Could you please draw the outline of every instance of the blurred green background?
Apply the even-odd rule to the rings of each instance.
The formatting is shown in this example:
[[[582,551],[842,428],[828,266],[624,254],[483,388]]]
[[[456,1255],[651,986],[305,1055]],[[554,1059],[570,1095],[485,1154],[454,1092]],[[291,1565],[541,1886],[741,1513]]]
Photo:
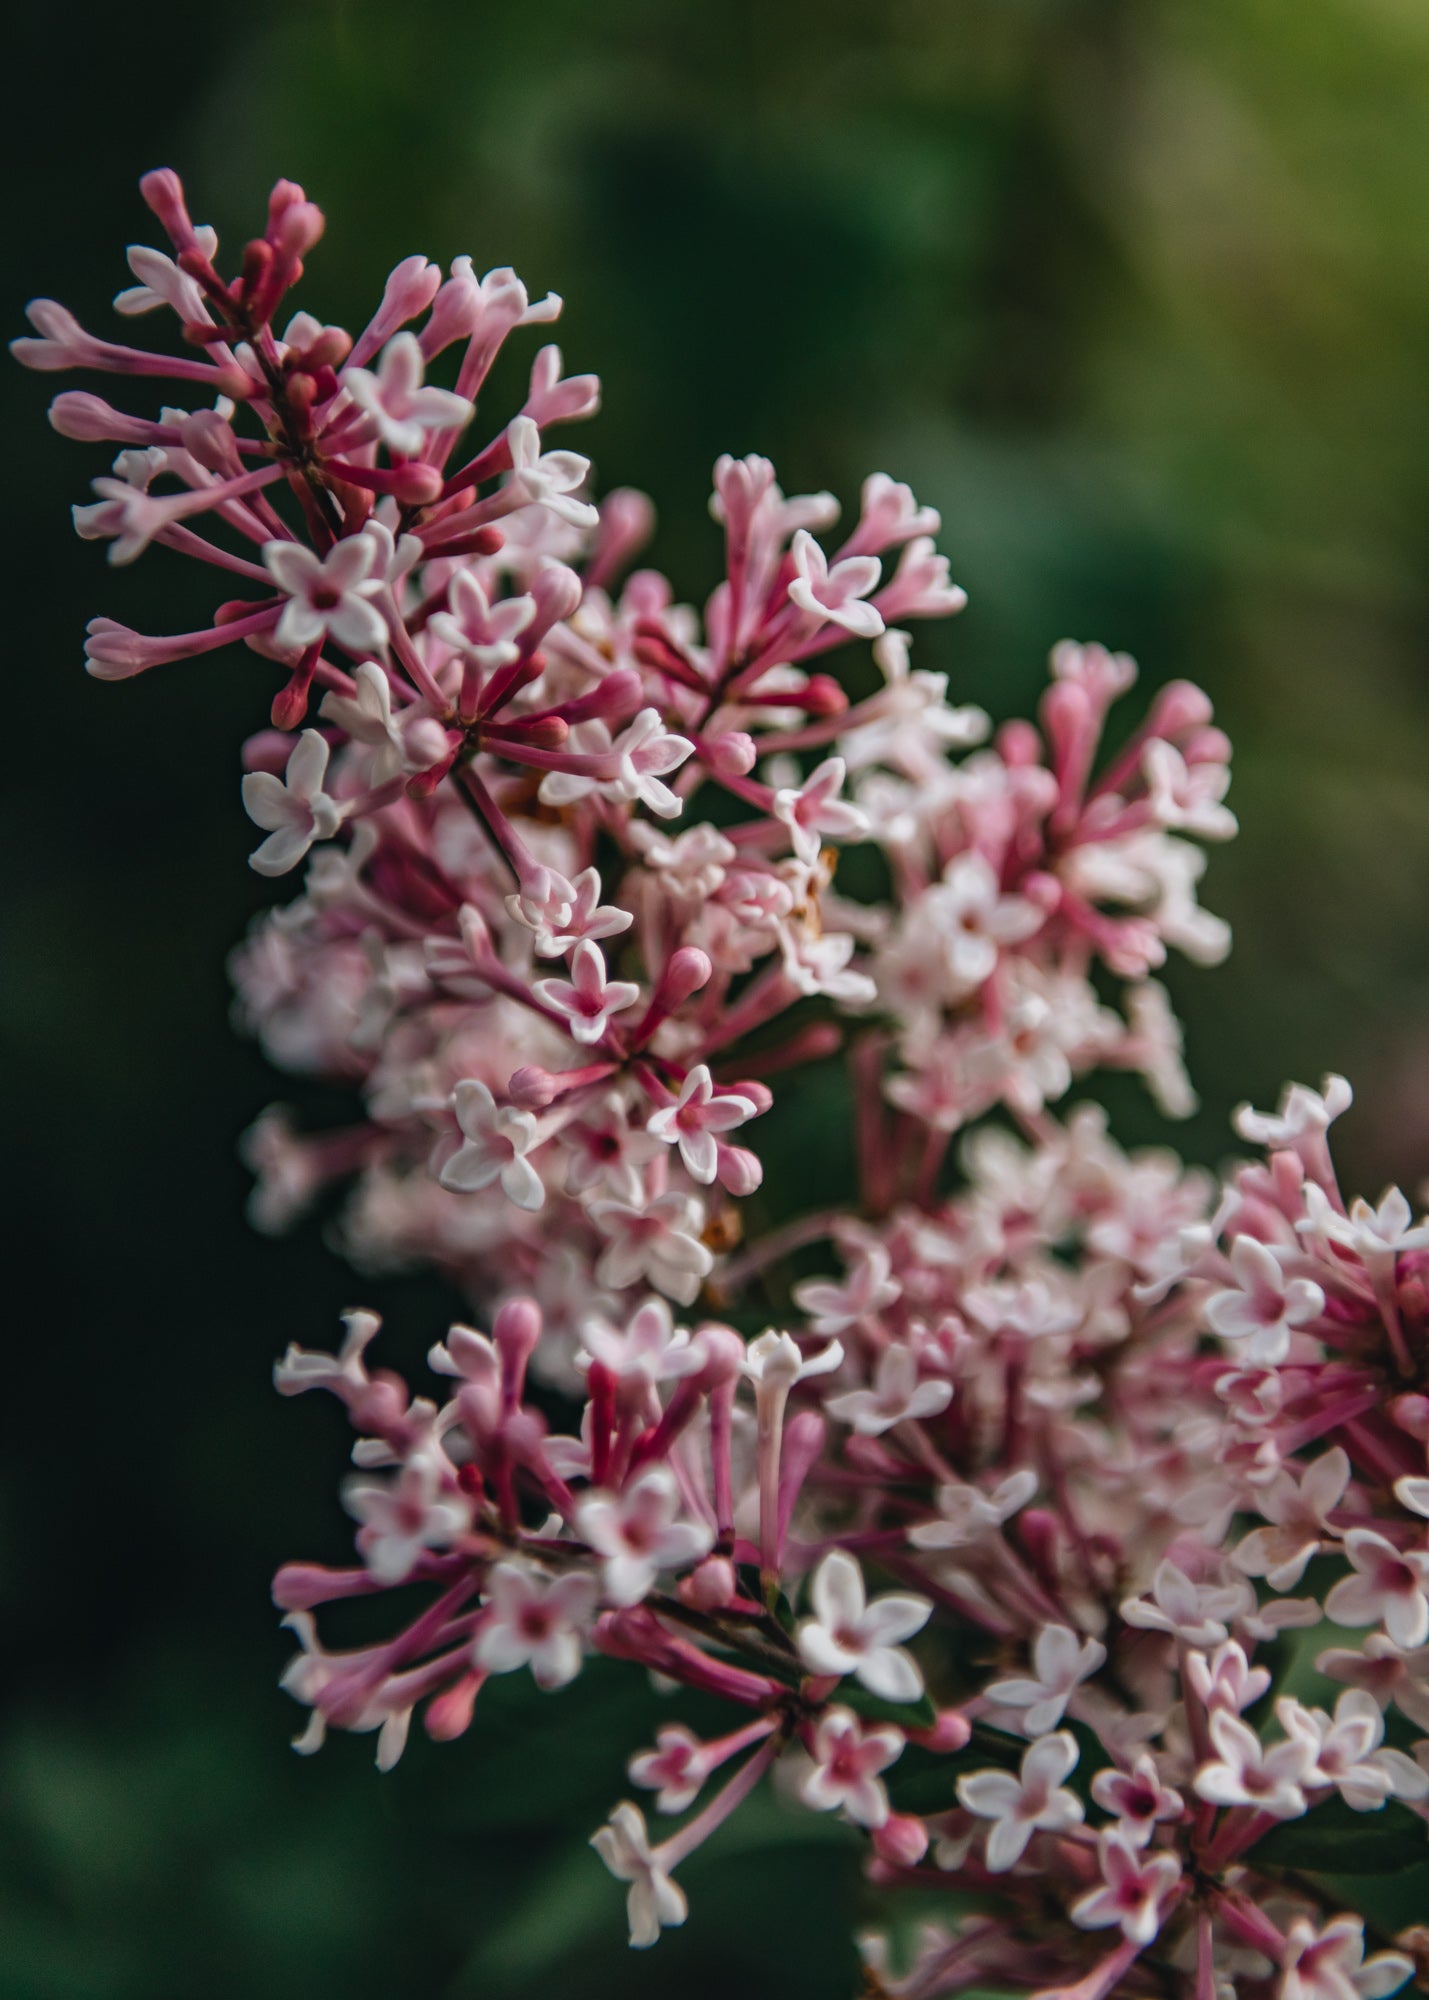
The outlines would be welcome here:
[[[732,0],[727,4],[322,0],[226,9],[73,4],[26,11],[10,31],[8,328],[31,292],[58,294],[103,331],[127,240],[154,240],[133,183],[148,165],[174,163],[231,248],[256,224],[275,176],[300,178],[332,218],[300,303],[356,326],[399,255],[467,252],[564,293],[567,360],[605,377],[605,414],[569,441],[594,455],[601,484],[642,484],[662,508],[657,558],[692,595],[714,580],[707,471],[719,450],[769,452],[789,490],[829,485],[854,504],[863,472],[884,467],[938,506],[968,612],[920,639],[921,659],[1001,716],[1034,700],[1051,641],[1095,637],[1208,687],[1235,742],[1240,842],[1214,857],[1205,897],[1237,930],[1225,969],[1171,971],[1206,1108],[1181,1136],[1198,1158],[1225,1152],[1229,1106],[1341,1067],[1360,1092],[1339,1151],[1356,1185],[1429,1172],[1429,10],[1416,0]],[[415,1361],[450,1306],[435,1284],[356,1285],[313,1228],[277,1245],[248,1235],[233,1141],[275,1085],[229,1030],[222,958],[265,893],[246,868],[235,747],[266,706],[267,682],[240,653],[101,688],[79,669],[83,619],[101,611],[156,631],[200,623],[212,591],[161,551],[115,576],[66,523],[103,455],[48,433],[45,381],[7,371],[9,682],[16,695],[4,782],[4,1057],[12,1226],[0,1557],[8,1646],[0,1737],[0,1991],[7,2000],[381,2000],[486,1994],[839,1996],[855,1981],[848,1928],[870,1904],[835,1828],[761,1807],[688,1868],[692,1923],[644,1958],[625,1951],[619,1893],[583,1845],[662,1711],[646,1690],[598,1667],[560,1702],[494,1686],[471,1737],[374,1775],[370,1739],[339,1739],[311,1763],[285,1748],[300,1713],[272,1685],[288,1648],[265,1601],[268,1574],[288,1554],[339,1557],[346,1534],[333,1492],[346,1442],[334,1410],[276,1401],[267,1371],[288,1338],[321,1344],[355,1293],[389,1311],[394,1356]],[[514,370],[485,399],[494,422],[516,403]]]

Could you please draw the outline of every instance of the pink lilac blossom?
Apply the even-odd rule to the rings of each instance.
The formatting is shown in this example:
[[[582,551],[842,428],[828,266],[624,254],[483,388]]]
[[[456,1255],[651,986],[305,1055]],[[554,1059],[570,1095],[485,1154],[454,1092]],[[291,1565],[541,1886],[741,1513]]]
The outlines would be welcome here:
[[[239,1020],[280,1067],[348,1091],[351,1122],[309,1135],[275,1108],[247,1136],[259,1227],[286,1228],[330,1188],[343,1191],[342,1243],[359,1270],[427,1265],[447,1277],[489,1333],[459,1322],[430,1352],[430,1394],[367,1362],[378,1320],[354,1311],[337,1355],[292,1348],[275,1372],[279,1392],[335,1395],[354,1428],[355,1565],[286,1564],[273,1591],[300,1646],[281,1683],[309,1712],[304,1753],[333,1729],[374,1733],[383,1770],[399,1761],[414,1715],[441,1742],[465,1733],[489,1676],[521,1672],[556,1693],[597,1653],[729,1705],[732,1727],[707,1741],[673,1721],[628,1766],[662,1815],[693,1815],[657,1844],[630,1800],[594,1836],[642,1949],[688,1915],[676,1870],[788,1758],[796,1807],[843,1816],[886,1905],[950,1888],[965,1915],[927,1924],[912,1960],[865,1939],[869,1993],[918,2000],[986,1988],[1071,2000],[1183,1990],[1201,2000],[1376,2000],[1410,1977],[1423,1938],[1379,1939],[1324,1899],[1285,1842],[1339,1806],[1421,1832],[1429,1805],[1429,1409],[1429,1228],[1399,1191],[1345,1201],[1328,1140],[1352,1093],[1339,1076],[1235,1120],[1257,1157],[1215,1181],[1166,1150],[1123,1151],[1094,1105],[1055,1106],[1093,1069],[1137,1071],[1168,1116],[1195,1104],[1160,969],[1171,952],[1214,964],[1230,936],[1196,899],[1208,842],[1230,837],[1228,745],[1199,689],[1172,683],[1127,730],[1112,714],[1137,668],[1101,645],[1058,644],[1035,724],[948,705],[946,677],[911,668],[909,622],[959,611],[934,511],[880,473],[841,540],[832,495],[785,496],[767,459],[722,457],[713,476],[724,563],[702,608],[632,563],[652,521],[641,495],[591,496],[589,463],[546,433],[595,409],[599,386],[541,348],[523,407],[492,432],[471,428],[505,342],[560,313],[507,270],[406,259],[358,336],[284,304],[324,228],[302,188],[280,181],[232,279],[167,169],[141,183],[173,252],[134,248],[119,313],[177,315],[176,354],[96,338],[52,300],[32,305],[23,364],[165,380],[193,407],[133,418],[84,390],[61,393],[50,414],[62,436],[121,447],[75,524],[122,563],[177,553],[219,574],[210,624],[164,639],[93,619],[86,664],[110,681],[239,644],[271,688],[241,757],[259,873],[305,875],[232,957]],[[778,1112],[841,1056],[859,1181],[840,1206],[802,1214],[796,1187],[764,1188]],[[337,1599],[395,1591],[391,1639],[326,1652],[313,1613]],[[1309,1649],[1323,1692],[1282,1687],[1282,1633],[1330,1619],[1338,1642]],[[880,896],[838,887],[841,849],[867,847]],[[935,1800],[901,1789],[908,1746],[940,1773]]]

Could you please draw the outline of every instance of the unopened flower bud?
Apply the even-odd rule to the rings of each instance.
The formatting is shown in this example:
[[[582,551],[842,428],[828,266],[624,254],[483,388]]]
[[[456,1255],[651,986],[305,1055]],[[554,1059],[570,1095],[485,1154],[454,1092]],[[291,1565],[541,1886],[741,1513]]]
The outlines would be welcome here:
[[[723,777],[735,777],[747,775],[757,763],[757,750],[753,737],[744,731],[728,731],[708,742],[708,761],[715,775]]]
[[[401,504],[409,506],[423,506],[431,504],[440,496],[443,484],[442,474],[436,467],[414,460],[392,470],[391,492]]]
[[[538,1065],[527,1065],[514,1072],[508,1081],[507,1092],[513,1104],[524,1110],[539,1111],[548,1107],[559,1093],[562,1086],[557,1078],[548,1070]]]
[[[678,1582],[677,1593],[682,1602],[694,1609],[709,1613],[723,1609],[734,1601],[738,1593],[737,1580],[733,1564],[727,1557],[709,1556],[693,1571]]]
[[[810,716],[828,717],[843,713],[849,706],[847,693],[831,675],[815,674],[808,680],[798,700]]]
[[[1206,694],[1189,681],[1175,681],[1162,688],[1153,703],[1147,726],[1148,735],[1170,738],[1191,730],[1205,727],[1212,720],[1213,706]]]
[[[882,1860],[894,1867],[912,1868],[921,1861],[929,1846],[929,1836],[925,1823],[914,1815],[894,1813],[872,1834],[873,1847]]]
[[[952,1754],[965,1747],[971,1737],[971,1725],[965,1716],[957,1709],[950,1708],[939,1711],[936,1722],[930,1729],[909,1732],[911,1740],[923,1747],[938,1754]]]

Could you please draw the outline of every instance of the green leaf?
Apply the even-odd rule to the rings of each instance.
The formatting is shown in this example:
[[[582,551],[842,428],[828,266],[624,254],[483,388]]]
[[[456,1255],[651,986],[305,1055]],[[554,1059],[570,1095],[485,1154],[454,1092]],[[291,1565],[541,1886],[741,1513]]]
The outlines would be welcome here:
[[[1358,1813],[1336,1796],[1322,1803],[1300,1819],[1275,1828],[1257,1844],[1251,1854],[1255,1864],[1337,1876],[1388,1875],[1425,1863],[1429,1856],[1429,1837],[1422,1822],[1404,1807],[1392,1802],[1375,1812]]]

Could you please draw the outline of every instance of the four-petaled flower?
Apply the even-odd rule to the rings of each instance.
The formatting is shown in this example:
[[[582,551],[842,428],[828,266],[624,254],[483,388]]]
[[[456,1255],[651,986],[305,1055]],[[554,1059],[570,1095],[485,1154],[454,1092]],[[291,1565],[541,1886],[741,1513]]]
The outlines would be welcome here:
[[[794,851],[804,861],[811,864],[818,859],[823,837],[849,839],[868,832],[868,815],[857,806],[839,797],[846,775],[846,763],[840,756],[825,760],[798,788],[784,788],[775,793],[772,808],[773,817],[788,827]]]
[[[1046,922],[1044,910],[1022,896],[1002,894],[996,872],[983,854],[971,850],[948,863],[940,882],[925,896],[920,907],[929,925],[928,943],[939,948],[956,988],[970,991],[984,984],[995,970],[1002,947],[1028,939]]]
[[[1237,1583],[1221,1586],[1194,1583],[1169,1557],[1159,1565],[1152,1580],[1151,1599],[1139,1597],[1122,1602],[1121,1617],[1132,1626],[1171,1634],[1191,1646],[1203,1647],[1223,1642],[1229,1636],[1225,1621],[1253,1608],[1253,1598],[1248,1585]]]
[[[1026,1711],[1022,1723],[1028,1736],[1037,1737],[1057,1727],[1076,1688],[1104,1663],[1107,1649],[1093,1637],[1079,1642],[1077,1634],[1065,1625],[1051,1624],[1042,1627],[1033,1646],[1034,1677],[993,1682],[986,1690],[989,1700]]]
[[[544,978],[533,982],[532,991],[541,1003],[563,1017],[569,1033],[579,1044],[592,1045],[603,1039],[613,1014],[628,1009],[640,998],[640,987],[634,982],[608,979],[604,957],[598,945],[588,938],[582,938],[576,945],[570,961],[571,980]]]
[[[866,1725],[846,1707],[834,1706],[824,1711],[815,1729],[811,1749],[815,1767],[800,1786],[800,1799],[815,1811],[841,1810],[856,1824],[873,1831],[888,1821],[890,1809],[886,1787],[878,1775],[900,1757],[906,1739],[897,1727]]]
[[[447,595],[448,610],[434,614],[428,624],[433,636],[486,672],[511,664],[520,656],[516,640],[537,615],[534,597],[518,595],[491,601],[480,580],[469,571],[459,571],[451,578]]]
[[[800,1656],[811,1673],[841,1677],[852,1673],[874,1694],[893,1703],[915,1701],[923,1692],[923,1677],[916,1663],[900,1642],[915,1635],[927,1621],[933,1607],[927,1598],[911,1594],[888,1593],[868,1603],[858,1562],[837,1548],[825,1556],[814,1573],[809,1591],[814,1616],[800,1623],[796,1636]]]
[[[877,609],[866,601],[879,584],[882,566],[875,556],[851,556],[830,566],[822,548],[804,528],[797,530],[789,548],[795,574],[788,587],[789,601],[812,617],[839,625],[857,637],[873,639],[883,633],[884,621]]]
[[[435,386],[424,386],[424,364],[418,337],[410,331],[401,331],[386,343],[375,372],[359,366],[347,366],[340,378],[343,389],[369,420],[376,437],[394,454],[408,458],[421,452],[428,432],[448,428],[462,428],[471,420],[475,406],[466,398]]]
[[[674,1328],[670,1308],[663,1299],[648,1299],[638,1308],[624,1331],[598,1316],[586,1320],[581,1329],[582,1354],[577,1356],[578,1367],[596,1360],[617,1378],[645,1391],[655,1384],[677,1380],[699,1372],[707,1358],[702,1344],[692,1341],[688,1328]]]
[[[1248,1806],[1276,1818],[1293,1818],[1305,1813],[1307,1803],[1303,1787],[1314,1762],[1314,1750],[1303,1735],[1293,1735],[1267,1748],[1255,1731],[1226,1709],[1215,1709],[1209,1717],[1209,1731],[1218,1757],[1200,1766],[1194,1777],[1194,1788],[1200,1798],[1219,1806]]]
[[[707,1064],[698,1063],[689,1070],[676,1100],[651,1114],[645,1129],[659,1141],[678,1147],[683,1163],[693,1179],[706,1185],[714,1181],[717,1172],[719,1148],[714,1134],[734,1129],[758,1114],[755,1101],[734,1091],[717,1091]]]
[[[1382,1620],[1389,1638],[1404,1651],[1420,1648],[1429,1640],[1429,1548],[1401,1550],[1370,1528],[1353,1528],[1345,1535],[1344,1550],[1357,1574],[1337,1581],[1324,1602],[1327,1617],[1347,1626],[1364,1626]]]
[[[460,1493],[447,1487],[434,1453],[418,1452],[405,1462],[392,1483],[350,1478],[343,1491],[344,1506],[362,1525],[357,1541],[374,1580],[387,1586],[402,1582],[411,1572],[423,1549],[447,1546],[470,1525],[470,1507]]]
[[[443,1186],[458,1192],[478,1192],[498,1181],[507,1198],[520,1208],[532,1211],[542,1208],[546,1192],[538,1171],[526,1156],[538,1136],[535,1117],[510,1106],[497,1106],[489,1086],[477,1079],[464,1079],[456,1084],[451,1101],[464,1142],[444,1163],[438,1176]]]
[[[872,1387],[844,1392],[825,1400],[826,1412],[862,1435],[877,1436],[903,1421],[916,1421],[940,1414],[953,1401],[953,1385],[945,1379],[930,1376],[920,1381],[918,1359],[910,1346],[896,1341],[884,1349],[877,1360]]]
[[[614,1199],[599,1199],[587,1203],[587,1213],[607,1240],[595,1269],[596,1283],[622,1290],[644,1279],[681,1304],[690,1305],[713,1266],[713,1255],[701,1239],[705,1213],[698,1198],[673,1190],[639,1205]]]
[[[477,1665],[489,1673],[503,1674],[528,1665],[537,1686],[549,1690],[565,1686],[579,1674],[582,1656],[582,1634],[594,1614],[599,1595],[595,1577],[577,1570],[548,1578],[523,1563],[504,1561],[492,1567],[485,1584],[486,1606],[473,1650]]]
[[[704,1524],[677,1520],[681,1499],[672,1474],[659,1464],[646,1470],[618,1496],[597,1490],[582,1497],[575,1516],[576,1531],[602,1558],[602,1591],[609,1603],[624,1608],[640,1602],[654,1585],[660,1568],[686,1566],[708,1552],[714,1537]]]
[[[631,1946],[642,1950],[656,1944],[662,1927],[677,1927],[685,1922],[688,1912],[687,1898],[661,1864],[659,1848],[652,1851],[643,1815],[633,1803],[624,1800],[614,1808],[609,1822],[592,1836],[591,1843],[615,1879],[629,1883],[627,1910]]]
[[[246,773],[242,783],[242,800],[248,816],[269,834],[249,858],[251,868],[270,878],[291,871],[315,842],[333,838],[342,822],[345,809],[322,789],[330,755],[328,743],[317,730],[304,729],[289,756],[283,780],[265,771]]]
[[[628,1774],[633,1783],[657,1793],[655,1803],[657,1811],[667,1814],[679,1813],[691,1804],[703,1785],[709,1769],[705,1745],[686,1726],[674,1724],[661,1727],[656,1733],[656,1749],[636,1754],[629,1763]]]
[[[540,506],[575,527],[593,527],[598,517],[593,505],[574,497],[590,471],[589,461],[579,454],[561,449],[542,453],[539,429],[534,421],[525,415],[514,418],[506,430],[512,462],[508,488],[525,504]]]
[[[288,598],[273,634],[278,648],[297,651],[330,638],[353,655],[383,655],[388,645],[387,625],[372,599],[386,587],[376,565],[377,545],[367,534],[360,534],[337,541],[324,558],[297,542],[278,540],[268,542],[262,549],[263,561],[277,587]]]
[[[1098,1772],[1091,1783],[1093,1801],[1117,1818],[1119,1832],[1136,1847],[1149,1843],[1158,1823],[1180,1819],[1184,1811],[1184,1801],[1180,1793],[1163,1783],[1152,1755],[1143,1751],[1129,1771],[1111,1768]]]
[[[1363,1924],[1358,1918],[1346,1915],[1336,1917],[1318,1931],[1306,1917],[1296,1917],[1288,1928],[1281,1960],[1282,1981],[1278,2000],[1378,2000],[1397,1991],[1414,1972],[1413,1961],[1399,1953],[1386,1951],[1364,1958]]]
[[[1164,1901],[1181,1877],[1181,1862],[1175,1854],[1162,1851],[1149,1853],[1126,1838],[1118,1829],[1103,1833],[1098,1840],[1098,1854],[1103,1880],[1102,1886],[1082,1896],[1071,1906],[1072,1921],[1087,1929],[1119,1926],[1128,1940],[1144,1946],[1152,1942],[1161,1927]]]
[[[1228,1256],[1237,1287],[1213,1293],[1204,1304],[1205,1317],[1212,1330],[1223,1338],[1246,1341],[1245,1354],[1255,1364],[1275,1365],[1286,1359],[1292,1333],[1312,1322],[1324,1311],[1325,1296],[1321,1286],[1308,1278],[1287,1279],[1279,1260],[1268,1246],[1247,1235],[1236,1236]]]
[[[957,1783],[958,1800],[969,1813],[994,1821],[985,1841],[986,1866],[991,1873],[1007,1872],[1021,1859],[1035,1831],[1062,1832],[1083,1822],[1084,1808],[1076,1795],[1061,1785],[1078,1762],[1078,1745],[1070,1732],[1059,1731],[1032,1742],[1022,1757],[1019,1774],[989,1769],[962,1776]]]

